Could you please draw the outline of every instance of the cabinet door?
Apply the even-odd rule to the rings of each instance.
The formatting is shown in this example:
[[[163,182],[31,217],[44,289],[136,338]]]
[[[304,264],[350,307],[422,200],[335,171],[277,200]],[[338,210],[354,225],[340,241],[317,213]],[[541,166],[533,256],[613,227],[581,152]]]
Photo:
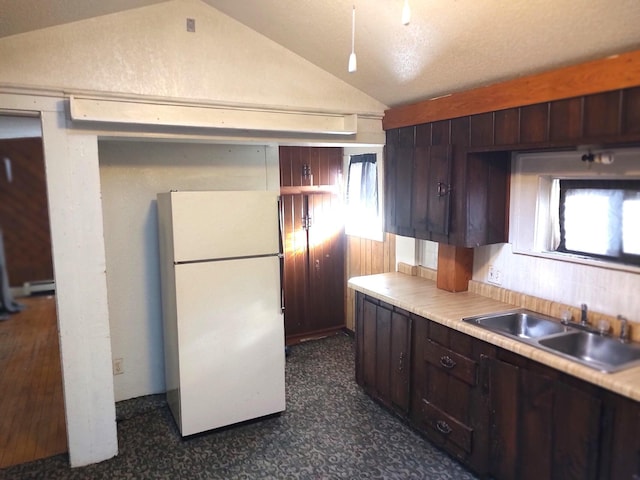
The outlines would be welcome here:
[[[376,396],[385,404],[390,405],[391,391],[391,328],[392,310],[378,306],[376,312]]]
[[[515,365],[493,358],[490,362],[491,445],[490,472],[497,480],[573,479],[597,479],[599,426],[601,408],[599,399],[587,391],[575,387],[559,379],[557,374],[551,370]]]
[[[342,217],[336,214],[341,208],[339,195],[325,193],[308,195],[308,218],[309,226],[308,230],[309,290],[309,305],[308,331],[319,331],[344,326],[345,322],[344,295],[344,265],[345,261],[344,248],[344,228]]]
[[[449,212],[451,189],[451,147],[447,145],[436,145],[429,147],[416,147],[414,155],[414,172],[412,186],[412,226],[415,230],[418,237],[430,239],[429,234],[447,235],[449,228]]]
[[[428,219],[429,187],[429,179],[430,155],[431,147],[427,146],[415,147],[414,158],[414,169],[412,187],[412,225],[416,232],[416,236],[430,238],[424,234],[429,232]]]
[[[395,214],[394,216],[397,233],[401,235],[413,235],[411,204],[412,200],[413,157],[414,153],[413,147],[398,147],[395,151],[395,165],[396,169],[395,174]]]
[[[447,235],[449,230],[449,210],[451,191],[451,147],[448,145],[436,145],[431,147],[428,177],[428,197],[427,228],[430,232],[443,235]]]
[[[409,377],[411,361],[410,354],[410,343],[411,321],[410,316],[397,312],[393,312],[391,323],[391,350],[390,354],[391,372],[391,402],[394,407],[402,412],[407,413],[409,409]]]
[[[572,386],[564,382],[555,382],[553,389],[554,396],[553,435],[554,442],[552,471],[554,479],[569,479],[596,480],[598,476],[598,450],[600,434],[601,400],[588,392]]]
[[[387,143],[385,153],[385,230],[391,233],[407,236],[413,236],[411,205],[412,197],[414,140],[414,126],[387,131]]]
[[[608,403],[608,414],[605,418],[605,428],[609,429],[608,441],[604,446],[603,456],[609,460],[603,464],[604,470],[602,478],[613,480],[640,480],[640,403],[632,400],[611,394]]]
[[[309,314],[308,295],[308,251],[307,247],[308,241],[307,231],[303,226],[303,218],[306,212],[305,197],[301,195],[284,195],[280,198],[282,203],[283,221],[284,253],[285,257],[284,268],[285,321],[285,330],[286,336],[301,334],[308,329],[306,321]]]
[[[491,417],[490,438],[490,474],[498,480],[517,478],[518,445],[518,407],[520,403],[519,394],[519,367],[494,359],[489,359],[490,371],[490,397]]]
[[[361,337],[362,352],[361,356],[362,360],[362,387],[371,394],[375,391],[376,383],[376,338],[377,322],[376,317],[377,306],[365,298],[364,303],[363,301],[361,328],[356,334]]]

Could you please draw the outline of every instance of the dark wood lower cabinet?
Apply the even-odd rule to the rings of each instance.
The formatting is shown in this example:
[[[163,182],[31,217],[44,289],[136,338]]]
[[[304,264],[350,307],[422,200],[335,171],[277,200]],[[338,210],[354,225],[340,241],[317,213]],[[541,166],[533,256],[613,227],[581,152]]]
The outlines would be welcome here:
[[[599,478],[613,480],[640,480],[640,408],[638,402],[613,394],[609,393],[604,396],[607,407],[603,424],[606,428],[604,442],[606,448],[603,452],[601,464],[601,474]]]
[[[409,404],[410,340],[411,320],[408,313],[383,302],[357,295],[356,328],[357,333],[356,346],[357,352],[356,379],[366,392],[390,408],[404,415],[408,414]]]
[[[491,412],[491,428],[490,473],[495,479],[583,479],[598,479],[598,455],[602,409],[602,404],[595,389],[587,384],[578,387],[565,382],[556,371],[520,362],[520,366],[497,358],[489,359],[490,380],[489,385]]]
[[[465,465],[482,478],[501,480],[555,479],[560,480],[640,480],[640,403],[615,394],[518,355],[362,294],[356,294],[356,381],[366,392],[404,418],[430,441]]]
[[[492,354],[495,348],[486,343],[475,340],[471,337],[421,317],[413,316],[413,338],[414,360],[411,395],[412,402],[411,419],[420,431],[434,443],[477,472],[485,472],[487,468],[489,429],[489,410],[486,396],[483,392],[482,381],[485,366],[481,357]]]

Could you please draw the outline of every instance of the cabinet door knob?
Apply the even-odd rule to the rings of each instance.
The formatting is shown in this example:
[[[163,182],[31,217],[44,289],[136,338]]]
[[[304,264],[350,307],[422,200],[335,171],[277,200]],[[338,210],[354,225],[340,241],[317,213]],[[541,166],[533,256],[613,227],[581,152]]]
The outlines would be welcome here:
[[[450,357],[445,355],[440,358],[440,363],[444,368],[451,369],[455,367],[456,366],[456,362],[451,358]]]
[[[436,422],[436,426],[437,430],[446,435],[450,434],[452,431],[451,427],[443,420],[439,420],[437,421]]]

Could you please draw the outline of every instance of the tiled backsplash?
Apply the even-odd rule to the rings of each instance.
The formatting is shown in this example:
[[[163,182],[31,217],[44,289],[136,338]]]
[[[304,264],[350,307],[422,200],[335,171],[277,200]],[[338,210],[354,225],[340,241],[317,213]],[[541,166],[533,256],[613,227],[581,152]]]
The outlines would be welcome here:
[[[553,317],[559,319],[564,311],[568,311],[572,314],[573,320],[579,319],[581,314],[579,306],[568,305],[513,291],[471,279],[468,291],[480,295]],[[410,275],[418,276],[436,281],[436,270],[420,266],[414,266],[398,263],[398,271]],[[612,329],[610,334],[618,336],[620,328],[620,323],[615,316],[608,315],[589,310],[588,319],[591,325],[596,325],[599,320],[604,319],[609,321]],[[640,342],[640,323],[630,320],[632,341]]]

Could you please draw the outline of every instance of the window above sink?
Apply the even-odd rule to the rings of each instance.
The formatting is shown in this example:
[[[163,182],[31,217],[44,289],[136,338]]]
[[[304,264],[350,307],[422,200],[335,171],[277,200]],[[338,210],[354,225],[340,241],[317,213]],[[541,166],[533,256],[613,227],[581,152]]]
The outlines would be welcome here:
[[[514,253],[550,258],[555,260],[592,265],[605,268],[640,273],[640,228],[636,219],[640,208],[640,149],[627,149],[607,150],[609,164],[582,161],[583,150],[571,151],[515,154],[513,159],[512,192],[510,211],[510,240]]]

